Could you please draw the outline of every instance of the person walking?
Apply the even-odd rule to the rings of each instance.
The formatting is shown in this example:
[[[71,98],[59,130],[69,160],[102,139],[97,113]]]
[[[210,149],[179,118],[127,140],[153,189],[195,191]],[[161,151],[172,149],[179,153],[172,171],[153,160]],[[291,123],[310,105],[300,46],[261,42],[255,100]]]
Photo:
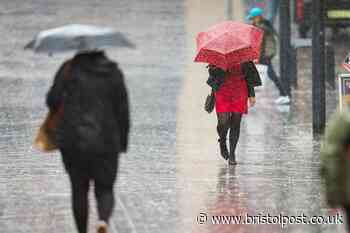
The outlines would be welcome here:
[[[237,165],[236,156],[236,148],[239,138],[242,115],[248,113],[248,100],[252,108],[256,103],[254,87],[261,85],[261,80],[253,62],[246,62],[242,64],[236,64],[226,71],[213,65],[209,65],[208,68],[209,75],[208,84],[212,87],[215,94],[215,107],[217,115],[217,132],[219,136],[220,153],[223,158],[228,161],[229,165]],[[229,131],[229,138],[230,152],[227,147],[227,137]]]
[[[248,113],[248,100],[253,107],[256,101],[254,87],[262,85],[259,75],[253,62],[259,58],[261,44],[263,37],[263,31],[252,25],[231,21],[224,21],[209,28],[207,31],[199,32],[196,38],[197,48],[197,52],[194,61],[208,64],[209,78],[206,83],[211,87],[212,91],[205,101],[205,109],[209,114],[215,107],[218,121],[217,130],[219,136],[220,152],[221,156],[231,165],[237,165],[235,152],[240,134],[240,128],[242,115]],[[230,134],[229,137],[230,147],[228,152],[226,139],[229,130]]]
[[[63,162],[70,179],[72,195],[72,206],[76,225],[79,233],[87,233],[88,217],[88,194],[90,186],[90,180],[94,182],[99,221],[97,233],[106,233],[108,223],[114,207],[114,195],[113,188],[116,178],[118,167],[119,153],[127,151],[129,128],[129,112],[127,92],[124,82],[123,74],[116,63],[108,59],[103,51],[79,52],[74,58],[64,63],[58,71],[56,75],[52,86],[48,93],[46,102],[48,107],[52,112],[60,115],[60,120],[54,132],[55,141],[62,155]]]
[[[274,102],[277,104],[290,104],[290,98],[291,96],[285,88],[279,77],[277,75],[275,71],[271,60],[275,57],[277,49],[277,45],[276,36],[277,34],[273,27],[271,23],[263,17],[263,9],[256,7],[251,9],[247,17],[248,20],[251,20],[253,25],[263,30],[264,34],[261,49],[259,63],[267,66],[268,77],[271,79],[276,86],[279,92],[280,97]]]

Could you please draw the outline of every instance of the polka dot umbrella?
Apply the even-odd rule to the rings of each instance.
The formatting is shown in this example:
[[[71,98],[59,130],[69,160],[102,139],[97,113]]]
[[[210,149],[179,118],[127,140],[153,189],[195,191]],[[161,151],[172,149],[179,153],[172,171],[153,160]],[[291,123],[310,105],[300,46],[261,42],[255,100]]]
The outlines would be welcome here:
[[[263,37],[263,31],[260,29],[254,26],[238,22],[230,21],[226,21],[210,27],[207,31],[198,33],[196,40],[197,44],[197,53],[195,58],[195,62],[201,62],[215,65],[225,70],[227,70],[236,64],[248,61],[253,61],[259,59],[261,45]]]

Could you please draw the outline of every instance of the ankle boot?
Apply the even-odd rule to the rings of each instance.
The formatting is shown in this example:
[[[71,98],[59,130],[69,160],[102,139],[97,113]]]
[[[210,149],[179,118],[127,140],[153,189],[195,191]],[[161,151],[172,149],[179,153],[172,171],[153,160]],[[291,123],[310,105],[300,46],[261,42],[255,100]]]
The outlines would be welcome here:
[[[234,152],[233,155],[231,152],[228,160],[229,165],[237,165],[237,161],[236,160]]]
[[[220,149],[220,153],[222,157],[226,160],[229,158],[229,153],[227,148],[226,139],[227,138],[221,138],[217,141],[219,141]]]

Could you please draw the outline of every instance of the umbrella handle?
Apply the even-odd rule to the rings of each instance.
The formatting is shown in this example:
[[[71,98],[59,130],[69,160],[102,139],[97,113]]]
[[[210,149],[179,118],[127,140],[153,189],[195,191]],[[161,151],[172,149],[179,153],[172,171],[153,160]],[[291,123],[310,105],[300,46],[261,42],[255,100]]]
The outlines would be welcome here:
[[[28,44],[25,45],[24,50],[31,49],[33,49],[34,48],[35,40],[31,40]]]

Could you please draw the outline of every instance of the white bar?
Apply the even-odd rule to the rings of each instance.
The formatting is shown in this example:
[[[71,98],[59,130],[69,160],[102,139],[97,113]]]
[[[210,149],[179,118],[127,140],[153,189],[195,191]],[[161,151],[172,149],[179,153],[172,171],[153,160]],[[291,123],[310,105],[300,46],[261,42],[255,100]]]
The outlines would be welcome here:
[[[344,78],[350,78],[350,74],[348,73],[343,74],[345,73],[341,74],[340,73],[338,77],[339,91],[338,89],[339,95],[339,110],[342,111],[344,110],[343,101],[343,97],[344,95],[342,87],[343,87],[342,83]]]

